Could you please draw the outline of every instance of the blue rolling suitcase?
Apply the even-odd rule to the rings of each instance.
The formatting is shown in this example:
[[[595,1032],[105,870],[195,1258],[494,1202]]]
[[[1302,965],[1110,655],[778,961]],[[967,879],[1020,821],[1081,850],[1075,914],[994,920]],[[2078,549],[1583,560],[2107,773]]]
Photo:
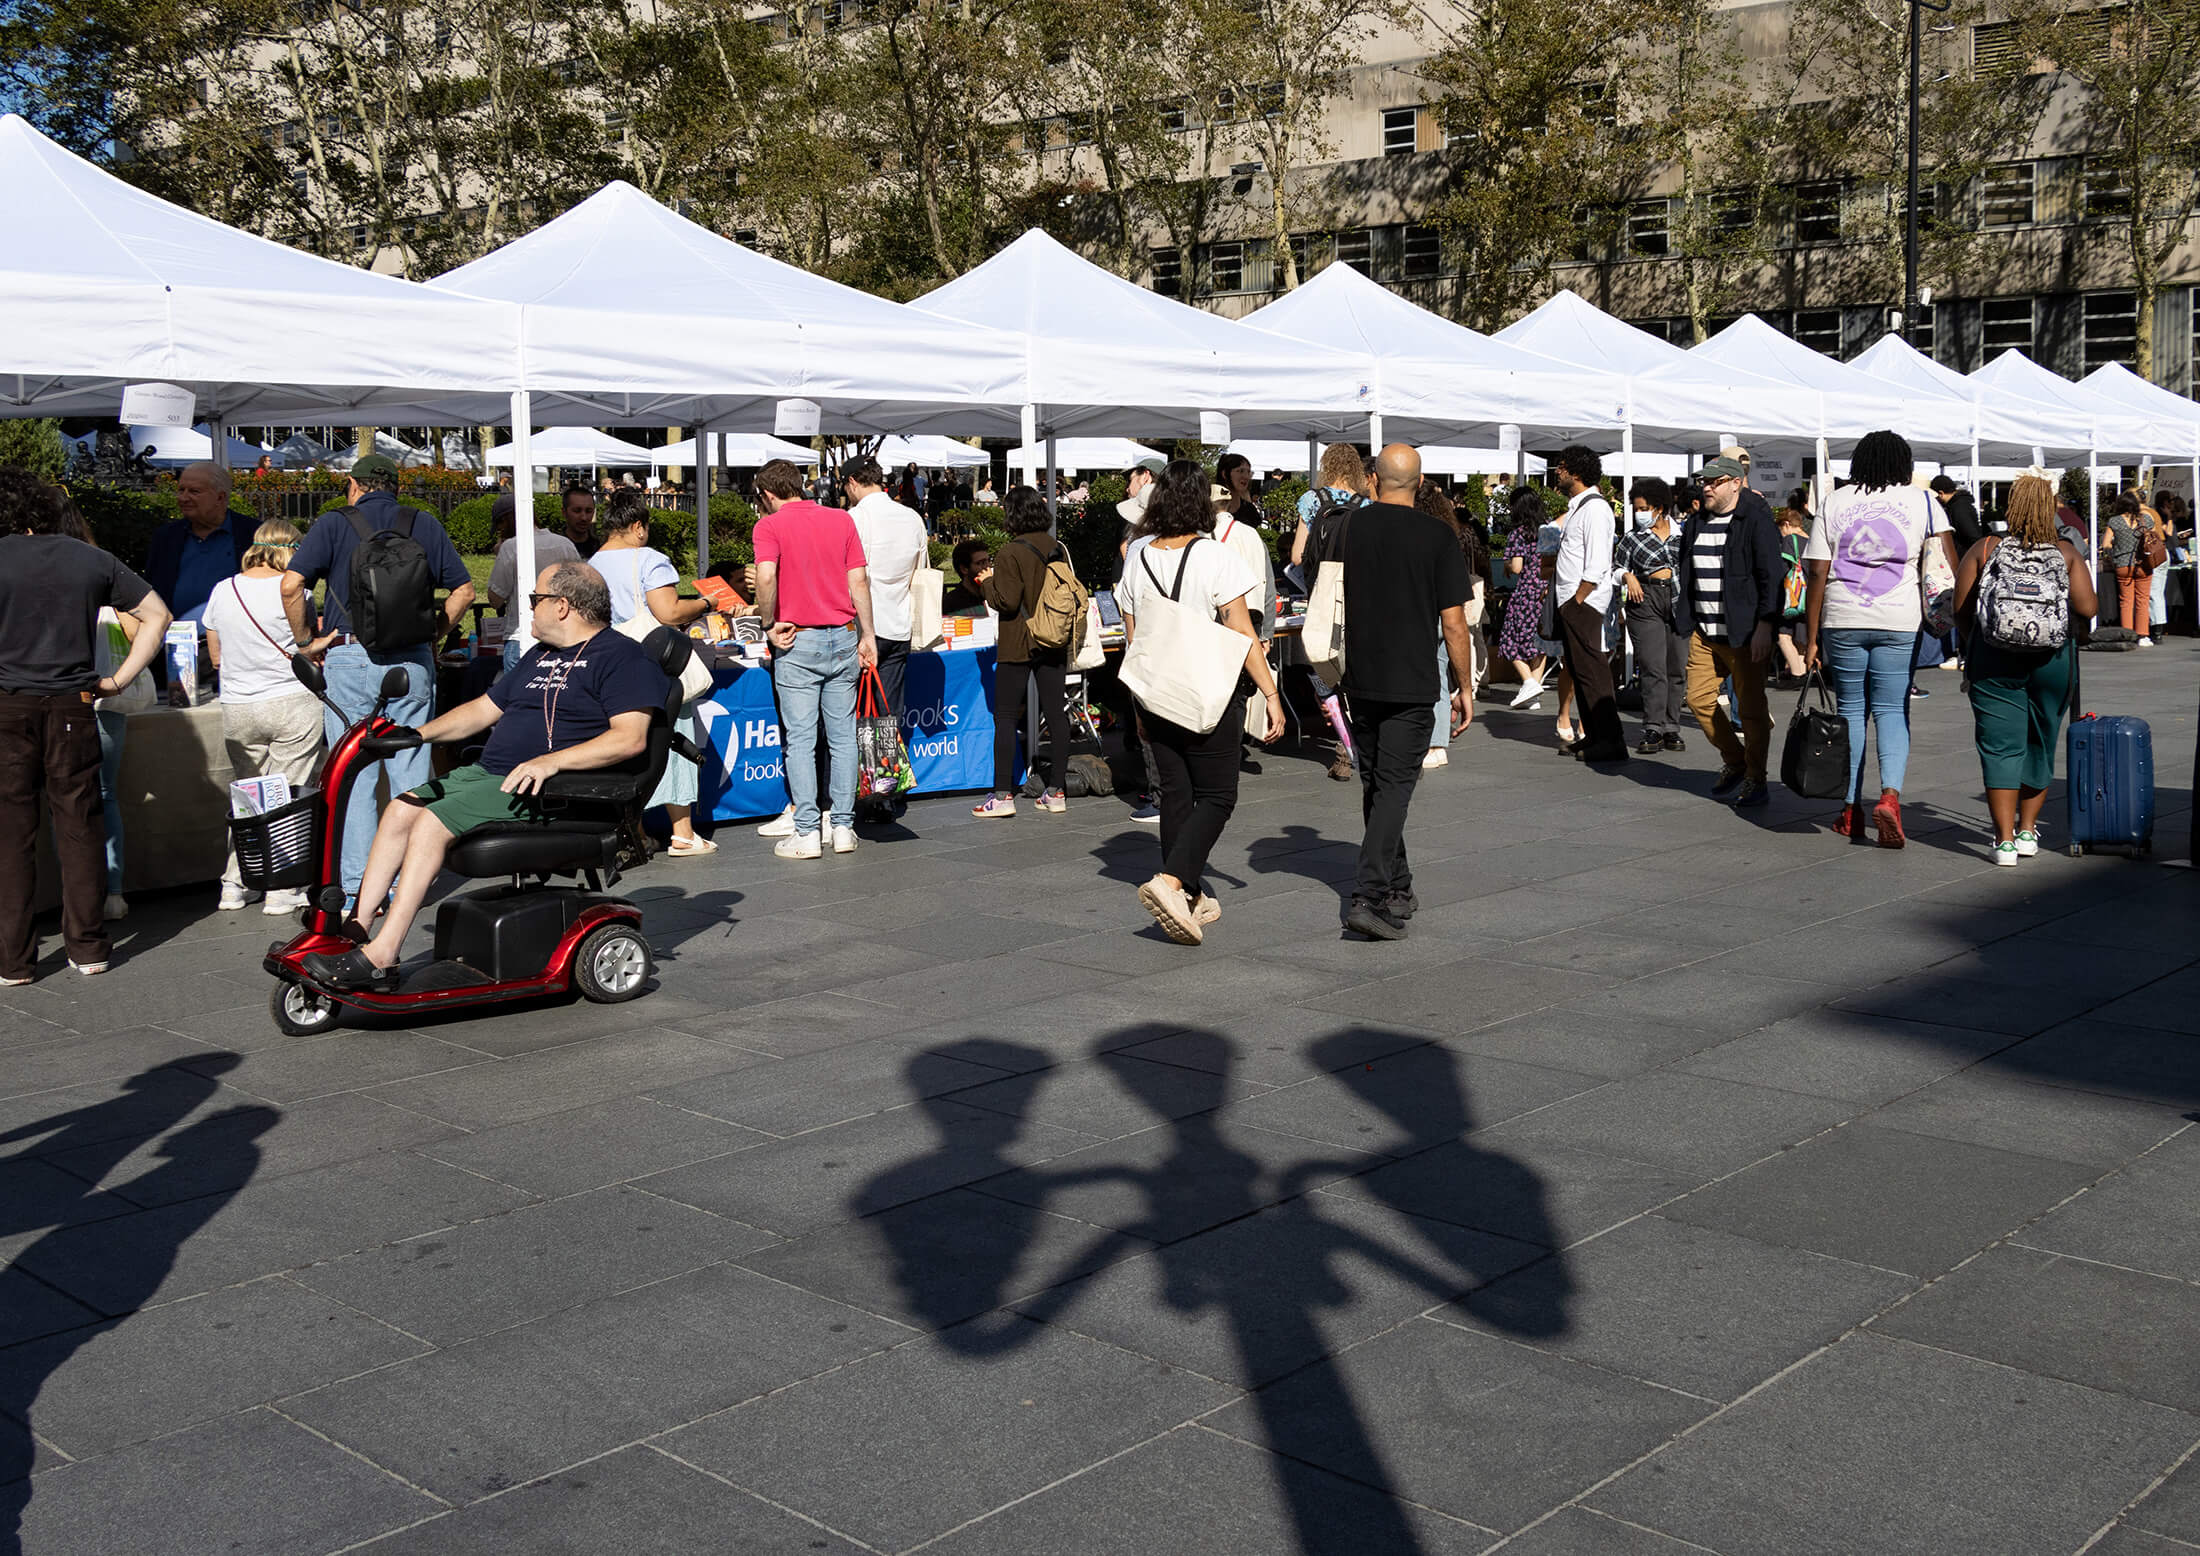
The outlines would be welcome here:
[[[2150,852],[2156,811],[2150,727],[2142,718],[2076,716],[2069,725],[2067,755],[2068,840],[2073,857],[2091,849],[2121,849],[2136,857]]]

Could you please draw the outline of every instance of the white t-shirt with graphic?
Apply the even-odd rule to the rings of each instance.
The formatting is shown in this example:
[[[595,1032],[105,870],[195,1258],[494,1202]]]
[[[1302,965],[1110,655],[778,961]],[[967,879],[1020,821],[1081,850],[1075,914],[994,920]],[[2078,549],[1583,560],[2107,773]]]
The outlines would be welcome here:
[[[1814,521],[1803,554],[1806,559],[1831,563],[1820,623],[1821,629],[1859,628],[1906,632],[1916,631],[1922,623],[1918,557],[1926,539],[1949,528],[1940,506],[1921,488],[1907,486],[1883,489],[1839,488],[1826,497]]]

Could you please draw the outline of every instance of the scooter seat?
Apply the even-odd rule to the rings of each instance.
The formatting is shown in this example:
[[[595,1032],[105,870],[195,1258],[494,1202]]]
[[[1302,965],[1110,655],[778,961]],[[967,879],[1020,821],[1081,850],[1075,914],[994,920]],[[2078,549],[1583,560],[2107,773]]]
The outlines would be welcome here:
[[[444,868],[471,879],[530,874],[561,874],[592,870],[608,871],[615,866],[618,853],[618,831],[599,822],[553,820],[545,822],[492,822],[472,829],[454,841],[446,854]]]

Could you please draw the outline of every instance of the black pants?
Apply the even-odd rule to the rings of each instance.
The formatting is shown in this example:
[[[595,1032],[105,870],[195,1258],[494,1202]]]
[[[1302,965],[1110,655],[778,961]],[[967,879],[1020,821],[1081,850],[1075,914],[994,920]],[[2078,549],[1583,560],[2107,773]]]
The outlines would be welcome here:
[[[1178,880],[1189,897],[1200,895],[1207,859],[1235,807],[1239,785],[1240,747],[1244,716],[1243,699],[1233,698],[1214,731],[1193,732],[1151,713],[1141,712],[1153,762],[1158,772],[1158,806],[1163,872]]]
[[[1433,734],[1435,713],[1431,701],[1406,704],[1379,702],[1347,694],[1346,705],[1362,783],[1364,833],[1354,897],[1376,907],[1411,890],[1412,879],[1403,843],[1407,814]]]
[[[51,815],[61,884],[62,921],[68,957],[78,965],[106,962],[111,952],[102,917],[106,887],[105,830],[100,783],[101,752],[95,711],[79,696],[0,693],[0,977],[25,978],[31,976],[37,951],[32,909],[39,799],[43,791]]]
[[[1569,601],[1559,607],[1560,626],[1565,649],[1565,662],[1575,684],[1577,709],[1587,743],[1601,753],[1624,748],[1624,734],[1618,711],[1609,658],[1603,645],[1603,614],[1591,606]]]
[[[1021,731],[1028,679],[1036,679],[1039,716],[1044,726],[1046,747],[1046,789],[1060,791],[1070,745],[1065,695],[1066,658],[1025,662],[1001,662],[997,665],[995,691],[994,791],[1006,794],[1014,792],[1013,770],[1017,738]],[[1035,772],[1040,767],[1040,752],[1028,752],[1028,764]]]
[[[894,640],[876,638],[877,672],[887,711],[898,717],[903,712],[906,671],[910,644],[908,640]]]

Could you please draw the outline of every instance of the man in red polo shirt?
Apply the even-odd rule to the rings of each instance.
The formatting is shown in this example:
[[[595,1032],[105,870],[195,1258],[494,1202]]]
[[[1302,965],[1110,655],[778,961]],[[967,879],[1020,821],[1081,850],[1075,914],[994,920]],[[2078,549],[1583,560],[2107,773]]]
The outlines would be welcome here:
[[[853,828],[857,765],[855,708],[859,675],[877,661],[865,554],[852,517],[844,510],[826,507],[804,496],[801,473],[788,461],[771,461],[754,480],[763,514],[753,530],[759,610],[772,652],[772,673],[784,731],[783,768],[794,812],[792,833],[774,845],[777,856],[810,860],[822,856],[821,819],[814,754],[821,719],[828,743],[832,849],[849,854],[858,846]]]

